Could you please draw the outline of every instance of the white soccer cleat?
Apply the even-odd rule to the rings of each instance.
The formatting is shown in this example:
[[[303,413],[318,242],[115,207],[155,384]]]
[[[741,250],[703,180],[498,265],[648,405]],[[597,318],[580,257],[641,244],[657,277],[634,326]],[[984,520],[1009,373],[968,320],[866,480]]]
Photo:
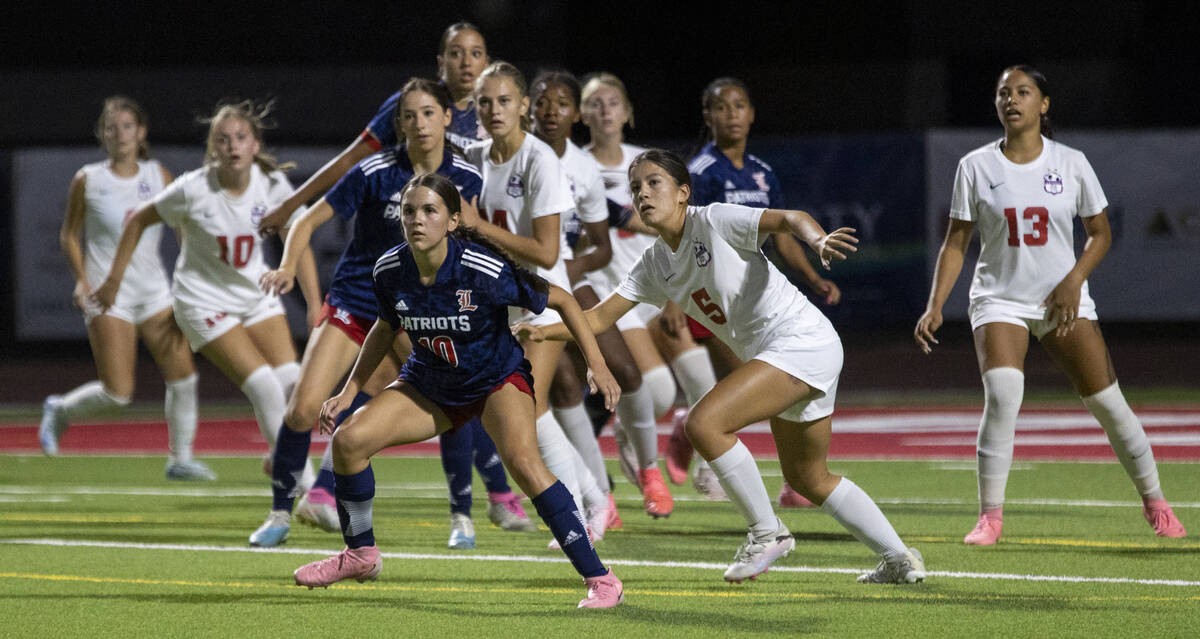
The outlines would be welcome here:
[[[250,545],[256,547],[274,547],[286,542],[290,528],[290,513],[285,510],[271,510],[264,523],[249,537]]]
[[[715,473],[708,464],[696,463],[692,469],[692,483],[695,490],[706,499],[710,501],[728,501],[728,498]]]
[[[922,582],[926,576],[926,572],[922,554],[915,548],[909,548],[902,559],[892,562],[881,560],[876,569],[857,578],[858,583],[881,583],[908,584]]]
[[[294,515],[299,522],[315,527],[326,532],[336,533],[341,531],[341,527],[335,499],[328,491],[320,487],[312,487],[296,504]]]
[[[752,533],[747,534],[747,541],[743,543],[735,555],[734,562],[724,573],[724,580],[739,583],[747,579],[754,579],[759,575],[766,572],[774,561],[789,554],[794,549],[795,541],[789,530],[780,522],[779,529],[756,539]]]
[[[623,430],[624,426],[617,420],[613,421],[613,436],[618,448],[618,459],[620,469],[623,475],[629,482],[641,491],[641,486],[638,474],[639,463],[636,451]]]
[[[58,442],[67,425],[66,419],[62,409],[62,395],[50,395],[45,400],[43,406],[43,413],[38,432],[39,445],[46,456],[58,456]]]
[[[172,460],[168,462],[165,468],[165,474],[166,478],[171,480],[192,481],[213,481],[217,479],[216,474],[206,465],[198,460],[192,459],[193,460],[182,461]]]
[[[449,548],[457,550],[466,550],[475,548],[475,532],[472,520],[464,514],[458,513],[451,513],[451,531],[448,543]]]

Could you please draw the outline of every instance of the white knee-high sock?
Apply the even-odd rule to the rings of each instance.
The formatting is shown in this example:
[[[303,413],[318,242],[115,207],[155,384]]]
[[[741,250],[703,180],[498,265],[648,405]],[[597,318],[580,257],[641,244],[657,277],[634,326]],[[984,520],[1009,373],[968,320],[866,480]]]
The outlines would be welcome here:
[[[750,530],[756,537],[768,534],[778,529],[780,523],[774,512],[759,470],[749,451],[739,439],[732,448],[713,460],[710,464],[722,487],[734,505],[737,512],[743,516]]]
[[[274,367],[272,371],[276,377],[283,391],[285,399],[290,398],[293,391],[298,380],[300,372],[300,367],[298,363],[294,362],[287,362],[287,363]]]
[[[619,399],[616,411],[621,423],[637,454],[640,470],[656,468],[658,459],[658,446],[657,423],[654,417],[653,400],[648,390],[644,386],[635,391],[623,393]]]
[[[565,408],[552,408],[552,412],[589,472],[594,478],[594,482],[601,484],[601,490],[606,494],[610,491],[606,489],[608,484],[607,473],[602,455],[593,428],[591,420],[582,402]]]
[[[1082,398],[1083,403],[1102,426],[1115,453],[1142,497],[1162,500],[1163,496],[1159,483],[1159,477],[1150,442],[1140,422],[1127,403],[1118,385],[1115,381],[1111,386],[1091,396]]]
[[[850,480],[843,477],[821,506],[821,510],[834,518],[861,542],[868,546],[877,555],[889,560],[895,560],[904,557],[907,549],[895,530],[872,499],[860,488]]]
[[[707,349],[699,346],[679,354],[670,365],[688,402],[689,407],[694,406],[716,383],[715,373]]]
[[[278,379],[269,365],[263,365],[248,376],[241,386],[243,392],[251,402],[260,431],[266,441],[273,448],[286,411],[286,399]]]
[[[333,472],[333,462],[332,439],[327,444],[323,453],[320,464],[320,471],[326,471]]]
[[[987,512],[1003,506],[1006,484],[1012,461],[1016,422],[1023,395],[1024,376],[1022,371],[1011,367],[1000,367],[988,370],[982,375],[985,397],[984,412],[979,428],[977,443],[977,474],[980,508],[980,512]]]
[[[131,398],[118,396],[105,387],[101,381],[95,380],[84,384],[70,391],[62,396],[60,407],[68,421],[76,419],[108,415],[112,414],[127,406],[131,403]]]
[[[643,384],[642,388],[648,390],[652,399],[655,419],[662,418],[675,404],[677,388],[669,368],[664,364],[642,373]]]
[[[602,489],[600,482],[607,484],[607,475],[602,475],[598,478],[587,466],[576,448],[571,446],[572,459],[575,466],[576,478],[579,486],[580,500],[585,508],[594,508],[602,505],[607,507],[607,498],[608,492]]]
[[[549,411],[536,419],[536,427],[539,451],[543,461],[552,474],[559,479],[572,495],[580,512],[584,511],[573,455],[573,448],[551,411]]]
[[[197,427],[197,375],[193,374],[182,379],[166,382],[164,408],[169,437],[169,454],[173,460],[183,462],[190,461],[193,456],[193,444]]]

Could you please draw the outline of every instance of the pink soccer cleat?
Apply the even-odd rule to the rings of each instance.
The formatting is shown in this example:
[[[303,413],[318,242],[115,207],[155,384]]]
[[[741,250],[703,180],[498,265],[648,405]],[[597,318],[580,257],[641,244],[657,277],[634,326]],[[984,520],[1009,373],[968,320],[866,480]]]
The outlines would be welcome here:
[[[657,468],[652,468],[639,471],[638,475],[640,484],[642,488],[645,512],[654,518],[666,518],[673,512],[673,499]]]
[[[1144,499],[1143,515],[1155,531],[1156,536],[1172,538],[1182,538],[1186,536],[1186,531],[1175,515],[1167,502],[1162,499]]]
[[[669,479],[675,485],[683,484],[688,479],[688,470],[693,452],[693,448],[684,431],[684,426],[688,413],[688,409],[680,408],[675,410],[672,416],[673,429],[668,441],[665,458]]]
[[[624,602],[623,590],[623,584],[610,569],[607,574],[597,577],[583,579],[587,588],[587,597],[579,602],[578,608],[612,608]]]
[[[513,531],[528,532],[537,530],[537,525],[529,519],[521,504],[521,495],[515,493],[510,490],[503,493],[488,492],[489,505],[488,516],[490,522],[504,530]]]
[[[964,543],[970,545],[979,545],[983,546],[994,545],[1000,537],[1003,525],[1002,514],[1002,508],[997,508],[980,514],[978,521],[973,530],[964,537]]]
[[[361,583],[375,580],[380,573],[382,564],[381,556],[376,546],[365,546],[353,549],[347,548],[332,557],[307,564],[294,571],[295,583],[300,586],[307,586],[310,590],[315,587],[325,588],[336,582],[352,578]]]
[[[780,507],[801,508],[815,508],[815,504],[796,491],[785,481],[782,486],[778,498],[778,503]]]
[[[315,527],[326,532],[340,532],[341,527],[337,510],[336,499],[326,489],[319,487],[313,487],[303,496],[297,504],[294,513],[295,518],[302,523]]]
[[[623,523],[618,511],[613,494],[610,492],[608,495],[608,519],[606,523],[606,530],[622,529]]]

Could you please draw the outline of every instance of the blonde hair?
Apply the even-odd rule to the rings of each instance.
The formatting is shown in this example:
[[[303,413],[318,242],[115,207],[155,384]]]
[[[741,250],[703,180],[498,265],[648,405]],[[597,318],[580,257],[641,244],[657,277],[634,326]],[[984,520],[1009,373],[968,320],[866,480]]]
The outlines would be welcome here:
[[[127,111],[133,116],[138,126],[148,129],[148,118],[140,104],[131,98],[121,95],[114,95],[105,99],[101,112],[96,124],[94,133],[99,143],[103,146],[104,142],[103,134],[107,118],[110,113],[121,111]],[[139,142],[138,151],[138,158],[142,160],[148,160],[150,156],[148,141],[144,139]]]
[[[209,126],[206,145],[205,164],[217,162],[216,143],[217,125],[227,118],[234,117],[240,119],[248,124],[255,139],[260,145],[259,152],[255,155],[254,160],[264,172],[269,173],[278,170],[287,170],[295,167],[294,163],[281,163],[270,153],[263,148],[263,131],[269,128],[274,128],[274,122],[267,119],[274,105],[274,99],[260,104],[248,99],[239,102],[218,104],[217,109],[211,117],[202,118],[198,121]]]
[[[582,100],[580,105],[581,111],[583,106],[597,90],[604,86],[612,87],[617,90],[621,97],[628,114],[628,126],[634,129],[634,108],[630,100],[624,83],[614,74],[602,71],[591,74],[586,78],[582,91]]]
[[[475,82],[475,89],[477,93],[485,80],[492,76],[511,79],[523,99],[529,96],[528,84],[522,72],[512,64],[502,60],[497,60],[484,69]],[[520,126],[523,131],[529,132],[531,122],[528,110],[520,116]]]

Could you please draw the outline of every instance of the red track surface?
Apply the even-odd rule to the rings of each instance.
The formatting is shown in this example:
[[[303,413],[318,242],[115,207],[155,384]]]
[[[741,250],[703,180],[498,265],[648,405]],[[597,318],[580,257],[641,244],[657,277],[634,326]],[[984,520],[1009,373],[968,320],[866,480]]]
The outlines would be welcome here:
[[[839,410],[835,417],[835,430],[830,452],[831,458],[975,459],[975,429],[979,416],[978,408],[944,409],[850,409]],[[1115,460],[1101,428],[1082,410],[1031,409],[1022,411],[1017,433],[1015,458],[1023,459]],[[80,424],[72,427],[60,441],[61,454],[162,454],[168,446],[165,423],[151,421]],[[1200,407],[1172,408],[1137,408],[1151,438],[1156,458],[1165,461],[1200,461]],[[202,421],[194,445],[198,455],[261,454],[267,450],[252,418]],[[0,453],[35,453],[39,451],[35,425],[0,426]],[[755,455],[775,455],[774,445],[764,423],[746,429],[739,435]],[[386,455],[436,455],[438,445],[435,440],[386,450]],[[600,440],[605,455],[614,456],[616,451],[612,438],[606,434]],[[660,449],[665,449],[669,423],[660,424]],[[315,455],[322,444],[314,444]]]

